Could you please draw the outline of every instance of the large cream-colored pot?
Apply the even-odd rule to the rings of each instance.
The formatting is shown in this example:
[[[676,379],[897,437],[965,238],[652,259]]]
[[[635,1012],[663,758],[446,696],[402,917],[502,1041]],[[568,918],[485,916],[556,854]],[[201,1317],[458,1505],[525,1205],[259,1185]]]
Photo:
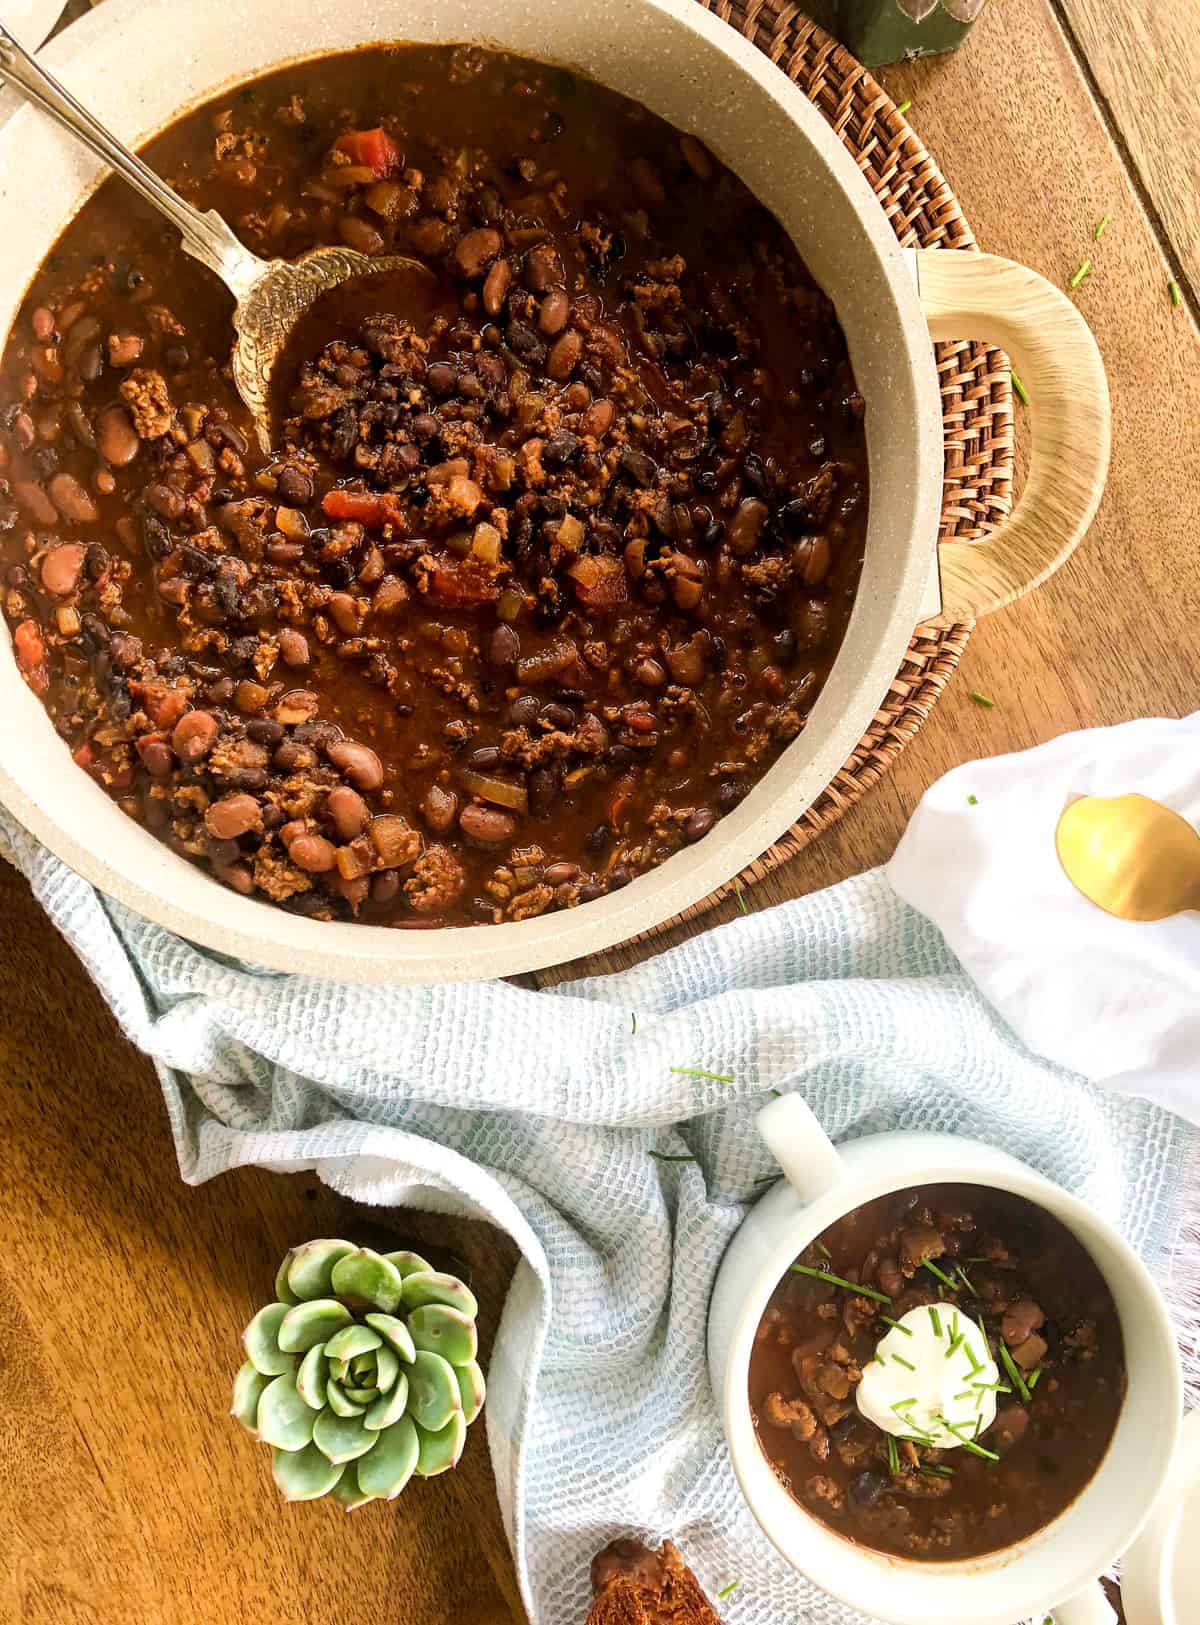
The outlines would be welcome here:
[[[614,945],[697,901],[759,854],[811,803],[850,755],[896,673],[915,624],[928,614],[942,489],[942,423],[931,338],[985,338],[1007,347],[1033,399],[1034,467],[1014,517],[984,546],[943,546],[939,563],[944,612],[958,620],[998,607],[1045,577],[1081,538],[1098,502],[1108,456],[1108,398],[1092,335],[1067,299],[1030,271],[986,255],[904,251],[842,144],[802,94],[749,42],[690,0],[581,0],[549,8],[527,0],[494,0],[485,10],[467,0],[290,0],[286,7],[249,0],[108,0],[44,54],[50,68],[127,142],[138,142],[216,90],[290,59],[375,41],[479,41],[580,68],[705,141],[775,213],[837,308],[867,410],[871,486],[869,534],[860,591],[843,648],[806,729],[741,805],[708,838],[611,896],[570,911],[506,925],[418,932],[299,919],[223,888],[130,821],[74,764],[15,667],[7,633],[0,636],[0,800],[50,849],[112,897],[190,939],[266,966],[360,982],[409,982],[477,978],[526,970]],[[0,133],[0,334],[7,333],[26,286],[59,232],[98,179],[94,161],[42,115],[25,108]]]

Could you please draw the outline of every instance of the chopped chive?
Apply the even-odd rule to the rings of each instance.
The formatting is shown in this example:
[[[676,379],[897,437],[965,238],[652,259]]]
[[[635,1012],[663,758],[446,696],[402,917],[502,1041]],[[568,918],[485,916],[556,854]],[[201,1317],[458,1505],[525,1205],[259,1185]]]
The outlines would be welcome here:
[[[965,1398],[974,1398],[974,1388],[968,1388],[953,1396],[955,1402]]]
[[[897,1402],[890,1407],[896,1414],[901,1415],[903,1420],[909,1421],[909,1425],[913,1425],[911,1419],[903,1418],[903,1411],[917,1402],[917,1396],[912,1396],[899,1402]]]
[[[893,1360],[914,1373],[917,1367],[902,1356],[898,1354],[893,1353]]]
[[[935,1335],[939,1340],[942,1336],[942,1327],[940,1318],[937,1308],[931,1305],[929,1308],[929,1312]]]
[[[1105,212],[1098,221],[1094,229],[1093,236],[1094,240],[1099,241],[1111,219],[1111,213]]]
[[[674,1074],[690,1076],[725,1083],[731,1083],[735,1081],[732,1075],[720,1074],[697,1068],[681,1066],[672,1066],[667,1069]]]
[[[819,1238],[813,1244],[817,1251],[827,1260],[831,1260],[832,1256],[827,1246]]]
[[[776,1181],[780,1176],[776,1174],[769,1174],[767,1175],[758,1177],[751,1183],[755,1187]]]
[[[957,1266],[957,1273],[970,1295],[977,1298],[978,1294],[975,1290],[966,1273],[961,1264]]]
[[[1030,398],[1020,377],[1015,370],[1010,370],[1010,378],[1012,387],[1022,404],[1028,407],[1030,403]]]
[[[912,105],[911,99],[906,99],[896,108],[897,114],[902,116],[908,112]]]
[[[978,797],[973,793],[968,795],[967,800],[967,804],[970,806],[974,806],[978,805]]]
[[[972,1375],[976,1375],[985,1368],[977,1359],[969,1342],[964,1342],[964,1350],[970,1363],[972,1370]]]
[[[738,1578],[729,1583],[716,1594],[717,1600],[723,1600],[729,1596],[742,1584]]]
[[[957,1309],[954,1312],[952,1330],[952,1334],[955,1338],[959,1338],[959,1313]]]
[[[887,1451],[889,1474],[896,1477],[899,1473],[900,1469],[898,1449],[894,1437],[888,1433],[887,1438]]]
[[[698,1159],[692,1155],[681,1155],[664,1153],[657,1150],[651,1149],[648,1154],[654,1159],[666,1163],[695,1163]]]
[[[1030,1393],[1033,1392],[1041,1378],[1042,1372],[1041,1368],[1037,1368],[1032,1372],[1027,1380],[1027,1386]]]
[[[1010,1386],[998,1381],[996,1382],[976,1382],[972,1383],[972,1388],[983,1391],[993,1391],[999,1393],[1009,1394],[1013,1391]]]
[[[958,1290],[955,1282],[930,1260],[926,1259],[922,1261],[925,1268],[947,1287],[954,1291]],[[988,705],[994,703],[989,701]]]
[[[739,912],[744,915],[748,913],[748,908],[743,893],[739,877],[735,877],[733,881],[733,889]]]
[[[803,1274],[815,1279],[847,1289],[858,1295],[880,1302],[890,1303],[892,1300],[889,1296],[845,1279],[826,1271],[795,1262],[789,1269],[793,1272]]]
[[[952,1339],[947,1349],[945,1357],[947,1360],[951,1358],[963,1344],[966,1338],[961,1333]]]
[[[913,1336],[912,1329],[904,1326],[901,1322],[880,1312],[878,1318],[894,1329],[901,1331],[904,1335]]]
[[[1078,287],[1091,272],[1092,264],[1090,259],[1085,258],[1076,269],[1068,281],[1067,287],[1072,290]]]
[[[1022,1400],[1028,1403],[1030,1396],[1030,1391],[1024,1377],[1014,1361],[1002,1337],[999,1343],[1001,1361],[1009,1377],[1013,1381]]]
[[[996,708],[996,702],[991,698],[983,694],[977,690],[970,690],[969,697],[975,702],[986,708]],[[953,1285],[952,1281],[947,1283]],[[942,1276],[944,1280],[948,1278]]]
[[[1171,303],[1174,307],[1178,307],[1182,304],[1181,294],[1177,282],[1172,278],[1168,283],[1168,292]]]
[[[996,1461],[1000,1459],[999,1455],[979,1445],[971,1438],[964,1438],[959,1426],[951,1423],[943,1416],[939,1416],[938,1421],[951,1433],[958,1439],[961,1446],[969,1452],[989,1460]]]
[[[926,1447],[936,1447],[936,1440],[934,1436],[926,1433],[910,1433],[899,1436],[903,1442],[908,1442]]]
[[[636,1012],[631,1012],[631,1034],[636,1035],[637,1029],[637,1019]]]
[[[781,1098],[782,1092],[776,1088],[771,1088],[768,1092],[775,1098]]]
[[[919,1470],[925,1474],[942,1477],[954,1477],[954,1469],[948,1466],[923,1464]]]

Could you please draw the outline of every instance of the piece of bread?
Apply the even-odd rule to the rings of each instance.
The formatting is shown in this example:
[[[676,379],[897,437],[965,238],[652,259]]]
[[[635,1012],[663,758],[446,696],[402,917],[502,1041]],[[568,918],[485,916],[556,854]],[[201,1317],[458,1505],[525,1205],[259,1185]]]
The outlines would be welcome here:
[[[597,1555],[590,1566],[594,1599],[586,1625],[722,1625],[716,1612],[672,1542],[666,1541],[657,1553],[635,1539],[617,1539]]]

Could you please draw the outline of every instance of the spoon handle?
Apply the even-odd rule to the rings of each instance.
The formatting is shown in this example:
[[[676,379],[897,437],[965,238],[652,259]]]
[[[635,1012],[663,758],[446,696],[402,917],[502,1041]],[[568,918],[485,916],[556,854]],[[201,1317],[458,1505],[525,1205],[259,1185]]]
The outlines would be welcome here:
[[[185,250],[219,276],[238,300],[262,272],[265,263],[248,251],[216,212],[201,213],[178,196],[165,182],[106,128],[24,50],[0,22],[0,81],[7,80],[31,102],[55,118],[180,230]]]

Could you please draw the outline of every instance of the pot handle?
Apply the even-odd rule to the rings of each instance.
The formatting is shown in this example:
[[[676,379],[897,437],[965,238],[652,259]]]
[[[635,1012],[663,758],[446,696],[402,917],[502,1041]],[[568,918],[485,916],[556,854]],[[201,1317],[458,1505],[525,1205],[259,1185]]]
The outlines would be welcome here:
[[[1052,1615],[1055,1625],[1116,1625],[1118,1616],[1109,1603],[1099,1582],[1095,1581],[1084,1590],[1055,1608]]]
[[[1006,605],[1046,580],[1068,557],[1085,534],[1101,499],[1110,453],[1112,412],[1100,349],[1083,317],[1068,296],[1027,266],[986,253],[914,250],[920,299],[934,341],[977,339],[1005,349],[1028,392],[1033,451],[1027,481],[1014,510],[984,542],[943,542],[938,549],[943,609],[938,624],[970,621]]]
[[[812,1202],[842,1181],[846,1165],[809,1106],[798,1094],[788,1094],[779,1097],[760,1110],[756,1119],[758,1130],[777,1161],[785,1177],[805,1203]]]

